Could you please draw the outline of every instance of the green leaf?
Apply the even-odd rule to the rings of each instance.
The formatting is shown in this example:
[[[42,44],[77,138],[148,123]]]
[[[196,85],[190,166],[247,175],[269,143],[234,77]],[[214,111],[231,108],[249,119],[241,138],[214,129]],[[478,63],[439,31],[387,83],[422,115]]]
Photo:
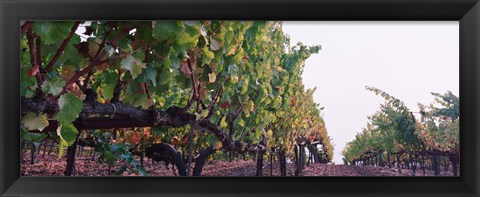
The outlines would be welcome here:
[[[193,36],[188,33],[184,32],[185,33],[180,34],[176,41],[177,47],[175,47],[179,50],[183,50],[195,47],[197,45],[198,41],[199,34]]]
[[[48,44],[52,44],[58,41],[64,40],[69,34],[73,25],[73,22],[61,21],[36,21],[33,25],[32,30],[41,37],[43,43]]]
[[[179,69],[180,67],[180,58],[178,56],[178,52],[172,47],[171,46],[169,53],[169,54],[165,62],[165,64],[169,66],[170,68]]]
[[[105,159],[107,164],[110,165],[114,165],[116,161],[116,158],[111,151],[107,150],[105,150],[104,155],[103,155]]]
[[[72,122],[78,117],[80,113],[83,108],[83,103],[81,99],[70,93],[66,93],[59,98],[59,102],[58,102],[60,109],[56,116],[55,115],[55,119],[62,123],[70,123]]]
[[[183,21],[183,22],[185,26],[185,32],[189,33],[192,37],[193,36],[200,34],[200,33],[202,29],[202,23],[199,21]]]
[[[234,32],[229,30],[225,33],[225,39],[224,37],[225,43],[225,49],[228,50],[231,48],[234,40]]]
[[[41,89],[44,93],[51,94],[54,96],[57,96],[63,89],[64,84],[65,86],[65,81],[61,78],[56,78],[49,81],[44,81],[42,85],[41,84]]]
[[[202,48],[202,65],[209,64],[214,57],[214,53],[211,51],[206,47]]]
[[[144,109],[148,109],[152,104],[153,106],[153,100],[149,100],[146,94],[131,94],[133,95],[129,95],[124,98],[124,101],[134,107],[141,107]]]
[[[33,98],[35,95],[35,88],[36,90],[35,86],[31,86],[28,90],[27,88],[23,95],[25,98]]]
[[[175,39],[179,34],[179,33],[183,31],[184,27],[177,22],[175,21],[156,21],[155,27],[153,30],[153,37],[157,39],[158,41],[171,40]]]
[[[160,72],[160,77],[159,84],[162,85],[168,84],[172,79],[174,76],[173,70],[167,62],[171,60],[166,60],[166,63],[165,63],[161,73]]]
[[[49,125],[49,123],[47,119],[47,116],[43,114],[29,113],[27,113],[22,119],[22,123],[24,127],[28,130],[38,130],[42,131],[43,129]]]
[[[147,66],[147,68],[143,70],[141,75],[138,77],[141,82],[145,82],[146,83],[150,81],[151,81],[154,86],[158,85],[157,84],[157,79],[156,81],[157,74],[157,70],[155,69],[156,65],[153,64],[157,64],[159,63],[155,63]]]
[[[78,134],[78,130],[70,123],[62,123],[61,126],[59,133],[57,130],[57,133],[62,140],[66,141],[68,146],[71,146],[75,141]]]
[[[152,26],[150,25],[143,25],[139,27],[138,27],[136,32],[135,33],[135,39],[138,40],[142,40],[146,42],[148,42],[153,38],[152,31]]]
[[[249,80],[247,77],[245,80],[244,78],[241,84],[241,89],[240,94],[242,94],[242,95],[246,93],[248,89],[249,85]]]
[[[166,101],[165,97],[160,97],[157,99],[157,103],[161,106],[159,107],[163,107],[165,105]]]
[[[63,156],[64,150],[64,149],[68,147],[68,144],[65,140],[61,139],[60,142],[59,152],[58,159],[59,159]]]
[[[21,68],[20,83],[20,95],[25,97],[26,98],[32,98],[35,94],[35,89],[37,85],[37,81],[36,81],[35,77],[31,77],[27,74],[29,69],[32,67],[24,66],[22,64]]]
[[[102,91],[103,89],[103,97],[106,99],[111,99],[113,96],[113,92],[115,87],[117,83],[117,80],[118,74],[114,72],[109,72],[111,73],[107,73],[104,80],[104,84]]]
[[[22,139],[28,142],[40,142],[44,140],[48,135],[44,133],[34,133],[28,132],[24,130],[22,130],[21,135],[21,139]]]
[[[105,84],[103,88],[103,97],[106,99],[111,99],[113,97],[114,87],[115,89],[115,84]]]
[[[119,170],[117,170],[115,174],[118,176],[122,175],[122,173],[126,171],[127,167],[128,166],[122,165]]]
[[[121,61],[121,68],[125,69],[130,71],[131,74],[133,79],[135,79],[138,75],[142,73],[142,68],[146,68],[146,63],[142,63],[142,61],[137,59],[132,55],[128,55],[126,58]]]
[[[147,174],[147,173],[144,168],[140,167],[136,168],[136,169],[142,176],[146,176]]]

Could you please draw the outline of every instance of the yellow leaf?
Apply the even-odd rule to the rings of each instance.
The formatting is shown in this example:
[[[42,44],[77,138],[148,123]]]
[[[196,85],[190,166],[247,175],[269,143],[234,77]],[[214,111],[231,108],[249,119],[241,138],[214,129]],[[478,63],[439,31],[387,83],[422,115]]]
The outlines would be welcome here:
[[[216,74],[214,73],[210,73],[208,74],[209,78],[209,82],[211,83],[214,83],[216,80]]]
[[[271,138],[273,134],[273,131],[271,129],[267,131],[268,136]]]
[[[243,119],[242,118],[239,122],[239,125],[243,127],[245,123]]]
[[[220,126],[222,127],[226,127],[227,125],[226,121],[226,117],[225,116],[221,119]]]
[[[102,97],[97,97],[96,101],[97,99],[97,102],[104,104],[102,103],[105,103],[105,99],[101,98]]]
[[[214,149],[217,150],[222,148],[222,142],[221,141],[217,141],[215,144]]]

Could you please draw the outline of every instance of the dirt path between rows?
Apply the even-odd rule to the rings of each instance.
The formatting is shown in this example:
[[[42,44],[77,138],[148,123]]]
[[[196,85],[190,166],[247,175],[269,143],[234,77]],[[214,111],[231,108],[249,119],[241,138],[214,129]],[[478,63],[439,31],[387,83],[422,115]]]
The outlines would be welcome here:
[[[413,171],[404,168],[400,174],[397,169],[385,167],[337,165],[315,163],[317,164],[308,164],[298,176],[413,176]],[[21,172],[22,176],[62,176],[66,165],[65,158],[57,159],[57,156],[51,155],[46,155],[44,159],[42,156],[37,156],[34,164],[30,164],[30,159],[29,154],[24,154],[21,159]],[[207,161],[202,172],[202,176],[255,176],[256,168],[256,162],[252,160],[236,160],[231,162],[227,161]],[[85,156],[78,156],[76,162],[76,172],[75,176],[114,176],[116,170],[118,170],[122,164],[119,162],[114,166],[110,168],[105,164],[100,164],[96,161],[91,161],[91,157]],[[175,176],[179,174],[173,171],[171,164],[167,166],[162,162],[154,162],[145,160],[144,166],[149,176]],[[264,163],[263,176],[280,176],[280,172],[279,163],[277,162],[272,164],[272,172],[270,172],[270,167],[269,163]],[[287,176],[294,176],[295,166],[293,163],[287,163]],[[448,171],[442,171],[440,176],[451,176],[452,173]],[[138,174],[126,172],[121,176],[138,176]],[[426,176],[433,176],[433,171],[427,169]],[[418,169],[416,176],[423,176],[423,171]]]

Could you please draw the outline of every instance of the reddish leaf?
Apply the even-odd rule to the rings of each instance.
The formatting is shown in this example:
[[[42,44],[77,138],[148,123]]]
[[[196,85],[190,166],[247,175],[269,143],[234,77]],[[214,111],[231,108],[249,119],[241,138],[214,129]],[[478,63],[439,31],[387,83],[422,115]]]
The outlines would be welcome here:
[[[220,108],[224,109],[228,109],[230,106],[230,102],[228,101],[226,102],[221,103]]]

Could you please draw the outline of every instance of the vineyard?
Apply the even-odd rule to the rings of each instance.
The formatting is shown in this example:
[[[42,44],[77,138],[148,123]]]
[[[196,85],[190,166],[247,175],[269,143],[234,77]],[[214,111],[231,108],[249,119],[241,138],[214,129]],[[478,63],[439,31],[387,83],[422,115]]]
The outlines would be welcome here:
[[[376,88],[366,88],[386,99],[379,111],[370,117],[367,126],[343,151],[344,165],[332,165],[333,145],[322,116],[322,107],[314,101],[313,95],[316,89],[306,89],[301,78],[305,62],[312,54],[320,53],[321,45],[307,46],[301,43],[291,44],[288,36],[282,31],[282,22],[274,21],[67,21],[25,21],[21,27],[21,134],[21,172],[23,176],[330,176],[418,176],[417,165],[425,176],[438,175],[457,176],[459,167],[459,99],[451,93],[435,94],[437,105],[421,106],[420,112],[412,112],[399,100]]]
[[[22,129],[21,134],[23,148],[30,147],[31,163],[35,163],[36,154],[43,147],[42,156],[52,150],[58,155],[58,160],[66,160],[64,176],[75,175],[77,151],[82,151],[82,147],[93,149],[92,159],[108,166],[119,175],[126,172],[138,175],[148,175],[144,167],[144,158],[172,166],[180,176],[200,176],[206,161],[218,159],[219,155],[239,155],[246,160],[255,160],[256,175],[262,175],[264,160],[278,161],[281,175],[286,176],[288,163],[295,162],[295,174],[299,174],[307,163],[307,149],[309,163],[330,162],[333,156],[333,148],[320,113],[321,109],[312,99],[313,90],[305,89],[301,77],[304,61],[312,54],[319,52],[321,46],[290,45],[288,37],[283,33],[281,22],[258,21],[165,21],[117,22],[105,21],[49,22],[29,21],[22,24],[21,47],[21,95]],[[80,26],[86,30],[80,34],[76,33]]]
[[[419,103],[420,113],[420,119],[418,122],[413,112],[408,109],[402,101],[376,88],[367,87],[367,89],[384,98],[385,102],[377,112],[369,117],[369,121],[366,128],[360,133],[356,135],[354,140],[348,143],[346,147],[343,151],[344,159],[344,163],[359,166],[371,165],[374,166],[387,166],[390,168],[396,164],[400,174],[403,169],[411,170],[413,174],[420,173],[426,174],[426,169],[433,170],[436,176],[441,175],[441,170],[447,171],[451,171],[451,175],[458,177],[460,148],[459,143],[459,108],[460,110],[459,98],[450,92],[444,94],[432,93],[435,97],[436,105],[432,103],[429,107]],[[418,167],[422,171],[417,173]]]

